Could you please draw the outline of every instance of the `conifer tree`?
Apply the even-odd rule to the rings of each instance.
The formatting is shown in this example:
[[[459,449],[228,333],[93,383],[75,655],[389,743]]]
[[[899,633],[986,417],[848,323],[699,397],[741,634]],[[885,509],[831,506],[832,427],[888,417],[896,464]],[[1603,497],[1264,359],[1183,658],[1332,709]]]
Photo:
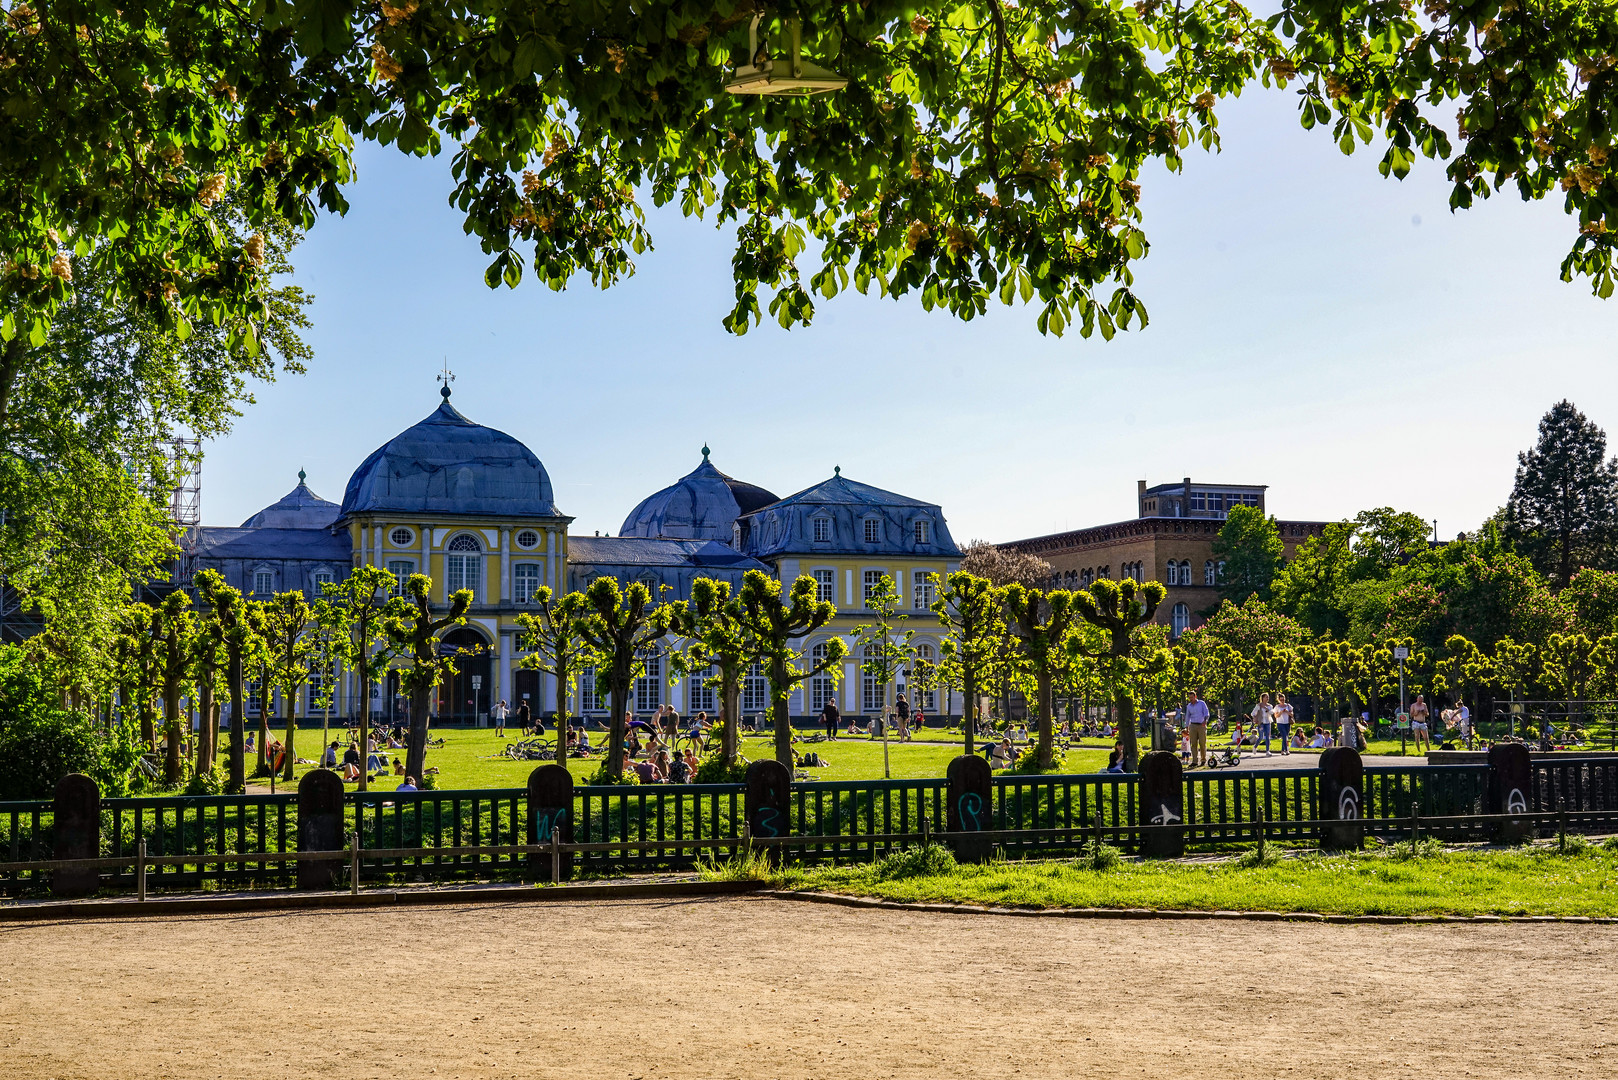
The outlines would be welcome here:
[[[1618,460],[1608,456],[1605,432],[1565,399],[1551,408],[1540,421],[1537,446],[1519,454],[1514,489],[1504,512],[1508,534],[1557,589],[1568,584],[1581,566],[1610,568],[1618,526]]]

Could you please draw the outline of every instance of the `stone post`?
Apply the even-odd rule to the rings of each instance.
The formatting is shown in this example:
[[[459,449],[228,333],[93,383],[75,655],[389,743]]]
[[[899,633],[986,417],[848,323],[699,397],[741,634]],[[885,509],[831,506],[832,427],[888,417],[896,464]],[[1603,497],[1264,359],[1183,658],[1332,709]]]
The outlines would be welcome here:
[[[1322,827],[1321,848],[1339,850],[1355,850],[1363,845],[1362,803],[1363,799],[1363,766],[1359,752],[1351,747],[1333,747],[1322,751],[1320,765],[1320,816],[1322,820],[1341,822],[1345,824]]]
[[[339,853],[332,859],[300,860],[297,865],[297,887],[302,890],[328,890],[336,887],[338,872],[345,862],[341,852],[345,846],[344,825],[344,790],[341,780],[336,773],[325,769],[315,769],[305,774],[298,784],[298,848],[299,852],[316,851],[330,851]]]
[[[1486,812],[1492,814],[1528,813],[1532,766],[1529,748],[1523,743],[1503,743],[1491,747],[1488,754],[1489,769]],[[1491,831],[1493,842],[1505,844],[1521,844],[1530,836],[1531,824],[1523,818],[1494,822]]]
[[[745,775],[745,818],[751,837],[770,838],[790,835],[790,794],[791,774],[784,765],[773,759],[765,759],[750,764]],[[779,863],[782,854],[780,845],[771,844],[767,849],[771,862]]]
[[[56,788],[54,800],[53,858],[62,860],[99,858],[101,833],[99,789],[94,781],[86,775],[75,773],[62,777]],[[51,875],[52,894],[58,897],[79,897],[94,894],[99,886],[100,870],[93,868],[55,870]]]
[[[553,830],[559,832],[562,844],[572,843],[574,839],[573,807],[574,803],[573,780],[569,769],[551,762],[532,771],[527,782],[526,808],[528,825],[527,840],[528,845],[542,845],[551,843]],[[529,880],[553,880],[551,854],[535,852],[529,854],[527,860],[527,875]],[[572,876],[572,854],[564,853],[561,862],[561,880],[569,880]]]
[[[981,832],[990,829],[993,823],[992,784],[992,769],[987,760],[977,755],[962,755],[951,760],[947,768],[946,831],[952,834]],[[952,835],[948,839],[948,845],[959,862],[983,862],[990,856],[993,843],[977,837]]]
[[[1143,824],[1150,826],[1176,825],[1183,823],[1183,801],[1184,797],[1183,768],[1178,754],[1167,751],[1153,751],[1141,757],[1139,764],[1139,794],[1140,818]],[[1141,855],[1154,858],[1180,858],[1185,852],[1184,829],[1152,829],[1142,832]]]

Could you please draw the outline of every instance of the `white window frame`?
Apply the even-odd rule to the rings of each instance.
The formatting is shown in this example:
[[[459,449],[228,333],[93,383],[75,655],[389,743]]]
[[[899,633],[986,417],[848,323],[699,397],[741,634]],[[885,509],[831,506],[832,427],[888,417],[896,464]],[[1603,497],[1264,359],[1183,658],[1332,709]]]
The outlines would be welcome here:
[[[830,668],[826,671],[810,679],[810,703],[812,713],[819,714],[824,708],[827,701],[836,701],[836,684]],[[825,641],[814,645],[810,653],[812,662],[811,666],[817,666],[827,658],[828,646]]]
[[[863,542],[867,544],[880,544],[882,540],[882,523],[880,517],[867,517],[862,519],[862,534]]]
[[[876,568],[872,569],[863,569],[862,574],[862,606],[868,608],[873,590],[879,586],[882,578],[887,576],[885,569]]]
[[[817,584],[817,602],[827,601],[835,603],[836,597],[836,568],[814,568],[812,572]]]
[[[534,594],[543,583],[543,565],[535,562],[520,562],[512,565],[512,575],[513,601],[518,604],[526,605],[531,603]],[[534,587],[525,589],[518,584],[520,578],[532,578]]]
[[[1204,579],[1203,583],[1204,587],[1213,587],[1217,585],[1217,574],[1214,560],[1205,560],[1204,571]]]
[[[405,595],[405,587],[408,580],[415,572],[415,564],[413,560],[405,559],[388,560],[387,567],[388,571],[395,577],[396,585],[391,591],[391,595],[395,597],[401,597]]]
[[[464,587],[472,591],[474,604],[482,601],[485,588],[483,565],[483,542],[471,533],[461,533],[450,539],[445,549],[445,599]],[[464,541],[468,542],[474,547],[456,546]]]
[[[706,712],[713,716],[717,714],[718,708],[717,695],[715,689],[707,683],[718,676],[717,668],[711,667],[704,670],[691,673],[686,680],[688,687],[688,715],[693,716],[699,712]]]
[[[914,523],[914,536],[916,544],[924,546],[930,544],[929,531],[929,523],[927,519],[923,518],[919,518]]]
[[[652,655],[643,659],[645,669],[644,674],[637,678],[633,689],[636,709],[637,713],[650,713],[663,703],[662,684],[662,656]]]
[[[910,701],[913,708],[932,712],[936,710],[936,688],[929,688],[924,691],[917,690],[912,686],[907,686],[910,696]],[[916,645],[915,655],[917,659],[925,660],[935,665],[935,675],[937,659],[936,651],[931,643],[921,642]],[[907,682],[910,682],[910,673],[907,668],[906,675]]]
[[[936,597],[936,585],[931,576],[937,572],[924,568],[916,568],[911,571],[913,600],[913,610],[929,610]]]
[[[326,583],[335,583],[336,578],[334,572],[329,570],[317,570],[311,573],[312,595],[316,597],[324,596],[322,585]]]
[[[532,550],[538,547],[540,536],[538,531],[531,529],[522,529],[515,534],[514,541],[518,547],[524,550]],[[530,541],[525,542],[523,537],[532,537]]]
[[[412,547],[416,538],[414,532],[409,527],[399,526],[390,530],[388,536],[389,541],[392,546],[403,549]],[[404,534],[402,540],[400,534]]]
[[[1171,612],[1171,635],[1177,639],[1190,628],[1190,613],[1189,606],[1182,601],[1174,605]]]
[[[812,520],[813,540],[817,543],[830,543],[835,535],[833,522],[831,518],[823,515],[816,515]]]
[[[884,704],[886,682],[867,673],[861,663],[860,669],[861,687],[861,711],[865,714],[875,715],[880,713]],[[862,648],[861,656],[864,660],[867,649]]]
[[[739,708],[742,714],[767,712],[769,707],[769,695],[768,682],[760,663],[752,663],[743,675]]]
[[[578,676],[579,698],[579,713],[586,714],[604,711],[606,707],[596,689],[596,670],[594,666],[587,666],[581,670]]]
[[[253,575],[253,583],[251,595],[264,597],[273,595],[275,591],[275,572],[271,570],[254,570]],[[261,581],[267,582],[267,586],[261,588]]]

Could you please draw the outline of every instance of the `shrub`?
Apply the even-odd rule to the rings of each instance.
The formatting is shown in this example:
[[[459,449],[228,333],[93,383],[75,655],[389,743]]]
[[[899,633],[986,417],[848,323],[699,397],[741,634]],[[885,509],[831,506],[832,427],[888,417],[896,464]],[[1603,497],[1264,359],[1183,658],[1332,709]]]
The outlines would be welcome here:
[[[585,784],[591,786],[637,785],[640,780],[633,770],[627,769],[619,775],[613,775],[608,772],[604,759],[595,772],[586,779]]]
[[[195,796],[216,795],[222,793],[224,782],[224,772],[215,766],[202,773],[193,775],[184,789],[184,794],[188,796]]]
[[[1105,871],[1113,869],[1120,865],[1122,858],[1120,849],[1111,845],[1103,843],[1092,843],[1087,854],[1082,861],[1088,864],[1091,869],[1098,871]]]
[[[740,783],[744,781],[749,761],[739,756],[735,763],[727,766],[721,754],[717,751],[706,756],[700,761],[691,782],[698,784]]]
[[[123,794],[127,789],[130,772],[139,754],[129,754],[127,732],[116,727],[111,733],[99,728],[89,716],[54,708],[25,717],[10,717],[0,728],[0,800],[51,798],[60,779],[71,773],[85,773],[97,782],[104,796]]]
[[[1012,767],[1006,771],[1011,774],[1038,774],[1048,772],[1061,772],[1065,766],[1065,752],[1058,749],[1054,750],[1052,765],[1047,768],[1041,768],[1038,763],[1038,753],[1037,742],[1031,742],[1027,748],[1021,753]]]
[[[1256,868],[1265,867],[1277,864],[1282,858],[1273,845],[1263,845],[1243,852],[1236,860],[1236,866],[1243,868]]]
[[[904,849],[886,856],[872,867],[873,880],[884,881],[941,875],[952,872],[958,865],[951,851],[938,843]]]

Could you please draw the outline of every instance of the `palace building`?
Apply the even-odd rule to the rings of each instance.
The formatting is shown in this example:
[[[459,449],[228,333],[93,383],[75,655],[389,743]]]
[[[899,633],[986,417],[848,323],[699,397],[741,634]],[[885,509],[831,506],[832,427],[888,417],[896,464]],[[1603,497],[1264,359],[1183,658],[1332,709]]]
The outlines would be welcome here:
[[[1156,613],[1156,621],[1169,625],[1174,638],[1202,622],[1199,612],[1216,605],[1222,563],[1213,555],[1213,544],[1231,508],[1244,505],[1266,510],[1266,486],[1196,483],[1189,476],[1180,482],[1148,487],[1145,480],[1137,481],[1137,519],[1002,543],[1002,548],[1034,555],[1052,564],[1052,587],[1080,589],[1098,578],[1160,580],[1169,594]],[[1321,534],[1326,522],[1282,520],[1276,522],[1288,559],[1307,538]]]
[[[527,702],[536,715],[556,709],[554,679],[523,668],[518,619],[541,584],[562,592],[582,590],[598,576],[645,583],[658,600],[686,599],[697,576],[729,581],[735,588],[748,569],[770,573],[786,583],[808,573],[840,611],[834,623],[803,644],[810,656],[863,621],[864,602],[885,574],[893,579],[911,611],[919,654],[937,661],[941,636],[928,575],[956,570],[961,556],[939,506],[834,475],[787,498],[728,476],[711,463],[707,446],[696,469],[638,503],[615,537],[568,535],[571,519],[556,506],[550,478],[537,456],[515,437],[471,421],[452,406],[447,385],[438,409],[373,452],[351,475],[339,505],[318,497],[301,474],[294,490],[234,528],[198,526],[189,538],[189,571],[212,568],[245,593],[261,598],[292,589],[316,597],[323,582],[341,580],[354,566],[382,566],[402,584],[418,571],[432,577],[435,604],[464,587],[475,595],[466,625],[444,635],[445,649],[459,651],[458,672],[439,688],[435,710],[443,722],[478,722],[496,701]],[[641,713],[668,702],[684,713],[715,710],[714,694],[699,678],[673,679],[664,648],[649,655],[632,704]],[[847,714],[879,709],[884,688],[859,673],[858,656],[850,656],[839,679],[818,678],[799,687],[790,704],[794,716],[812,715],[834,694]],[[395,676],[373,689],[372,713],[403,718],[403,702]],[[604,715],[608,703],[597,696],[588,671],[573,690],[571,712]],[[769,695],[763,674],[754,670],[744,682],[743,715],[764,713]],[[357,714],[356,681],[342,678],[330,712],[337,717]],[[960,711],[958,700],[919,702],[930,710]],[[298,714],[317,716],[312,688]]]

